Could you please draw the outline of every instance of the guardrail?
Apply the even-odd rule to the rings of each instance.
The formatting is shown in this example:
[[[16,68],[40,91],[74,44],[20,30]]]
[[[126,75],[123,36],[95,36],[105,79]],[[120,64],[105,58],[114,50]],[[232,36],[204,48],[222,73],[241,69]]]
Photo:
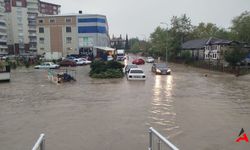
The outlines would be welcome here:
[[[157,150],[161,150],[162,149],[161,145],[162,147],[162,143],[168,148],[171,150],[179,150],[179,149],[164,137],[158,132],[153,128],[151,126],[149,129],[149,146],[148,150],[154,150],[154,144],[153,146],[154,137],[158,138],[157,139]]]
[[[40,136],[35,144],[32,149],[33,150],[45,150],[45,134],[40,134]]]

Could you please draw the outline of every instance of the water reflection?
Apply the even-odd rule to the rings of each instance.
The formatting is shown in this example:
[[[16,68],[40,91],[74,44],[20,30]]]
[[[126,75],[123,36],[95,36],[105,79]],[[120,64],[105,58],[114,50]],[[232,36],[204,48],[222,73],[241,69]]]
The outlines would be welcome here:
[[[175,125],[175,118],[176,114],[173,110],[173,100],[172,96],[173,88],[173,76],[164,76],[158,75],[160,76],[155,76],[155,83],[153,89],[153,93],[151,113],[151,118],[150,116],[152,126],[159,126],[164,130],[170,131],[179,127]]]

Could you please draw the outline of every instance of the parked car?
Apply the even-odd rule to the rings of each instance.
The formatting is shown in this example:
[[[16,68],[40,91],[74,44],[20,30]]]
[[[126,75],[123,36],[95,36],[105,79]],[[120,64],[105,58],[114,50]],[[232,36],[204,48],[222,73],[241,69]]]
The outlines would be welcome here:
[[[56,69],[60,67],[58,64],[54,64],[53,62],[45,62],[39,65],[37,65],[33,68],[38,69]]]
[[[138,68],[138,66],[134,64],[129,64],[128,66],[127,64],[124,71],[126,75],[127,74],[131,68]]]
[[[67,56],[66,59],[68,59],[73,60],[78,58],[71,56]]]
[[[77,66],[76,62],[73,60],[69,59],[65,59],[60,62],[60,66],[67,66],[65,67],[70,66],[72,67]]]
[[[155,74],[170,75],[171,73],[171,69],[166,65],[168,64],[162,63],[154,63],[152,66],[151,71],[155,73]]]
[[[127,74],[127,79],[130,80],[146,80],[146,76],[141,68],[131,68]]]
[[[145,64],[145,61],[141,58],[139,58],[134,60],[133,59],[132,64],[140,65]]]
[[[82,59],[81,58],[77,58],[73,60],[75,61],[77,65],[84,65],[84,63]]]
[[[81,58],[81,59],[85,65],[90,64],[91,64],[92,61],[91,61],[86,58]]]
[[[146,62],[149,63],[153,63],[155,61],[153,57],[147,57]]]

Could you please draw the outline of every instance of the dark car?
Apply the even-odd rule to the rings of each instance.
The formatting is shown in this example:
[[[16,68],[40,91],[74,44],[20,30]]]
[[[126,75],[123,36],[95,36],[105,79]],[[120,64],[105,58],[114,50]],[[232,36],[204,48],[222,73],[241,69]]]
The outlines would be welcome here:
[[[125,69],[124,73],[125,71],[125,74],[127,74],[131,68],[138,68],[138,66],[134,64],[128,64],[130,65],[126,65]]]
[[[151,69],[151,71],[155,73],[155,74],[170,75],[171,73],[171,69],[166,65],[168,64],[162,63],[154,63]]]
[[[145,64],[145,61],[141,58],[137,59],[136,59],[132,61],[132,64],[140,65]]]
[[[73,60],[67,59],[65,59],[60,62],[60,66],[64,66],[69,67],[67,66],[75,67],[77,65],[75,61]]]

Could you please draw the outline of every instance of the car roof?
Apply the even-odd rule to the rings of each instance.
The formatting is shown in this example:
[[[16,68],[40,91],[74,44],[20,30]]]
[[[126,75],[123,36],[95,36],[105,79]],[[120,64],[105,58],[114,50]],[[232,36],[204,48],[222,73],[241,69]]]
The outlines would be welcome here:
[[[141,68],[132,68],[129,70],[142,70],[143,71]]]

